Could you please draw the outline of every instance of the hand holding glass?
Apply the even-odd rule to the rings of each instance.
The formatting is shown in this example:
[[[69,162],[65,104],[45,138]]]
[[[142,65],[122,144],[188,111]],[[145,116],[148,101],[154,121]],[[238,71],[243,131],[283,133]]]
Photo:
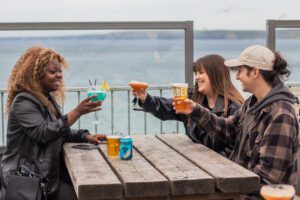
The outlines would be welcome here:
[[[94,87],[88,90],[87,95],[88,97],[95,96],[95,98],[91,99],[92,102],[97,101],[99,101],[103,102],[105,99],[107,95],[105,90],[100,90],[96,88],[101,88],[98,86],[94,86]],[[98,112],[96,112],[95,116],[96,120],[91,123],[94,124],[96,125],[101,123],[98,120]],[[95,132],[97,132],[97,127],[95,127]]]
[[[132,81],[128,83],[129,87],[130,85],[132,89],[132,93],[136,98],[144,100],[144,99],[146,95],[146,89],[148,88],[148,84],[145,82]],[[136,110],[139,111],[143,109],[137,104],[139,103],[135,102],[133,108],[133,110]]]

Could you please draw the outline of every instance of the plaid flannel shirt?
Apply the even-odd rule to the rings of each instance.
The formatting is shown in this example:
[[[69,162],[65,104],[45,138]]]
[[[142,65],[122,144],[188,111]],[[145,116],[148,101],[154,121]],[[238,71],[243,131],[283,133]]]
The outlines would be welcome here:
[[[262,108],[255,112],[251,112],[251,97],[247,100],[239,111],[234,115],[226,119],[213,114],[207,109],[199,105],[196,108],[190,115],[197,124],[213,137],[217,137],[225,141],[234,140],[236,145],[231,155],[231,159],[262,177],[261,178],[262,183],[266,182],[275,183],[282,183],[296,185],[297,181],[297,160],[296,156],[297,152],[299,127],[298,122],[292,102],[275,98]]]

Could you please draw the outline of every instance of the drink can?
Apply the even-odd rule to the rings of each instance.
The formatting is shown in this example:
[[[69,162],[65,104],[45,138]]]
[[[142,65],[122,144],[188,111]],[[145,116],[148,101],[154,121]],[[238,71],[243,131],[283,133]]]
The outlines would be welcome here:
[[[126,137],[121,137],[120,140],[120,159],[123,160],[131,160],[132,158],[132,139],[128,136],[124,136]]]
[[[115,135],[109,135],[111,136],[107,136],[107,153],[108,157],[113,158],[118,158],[120,146],[120,137]]]

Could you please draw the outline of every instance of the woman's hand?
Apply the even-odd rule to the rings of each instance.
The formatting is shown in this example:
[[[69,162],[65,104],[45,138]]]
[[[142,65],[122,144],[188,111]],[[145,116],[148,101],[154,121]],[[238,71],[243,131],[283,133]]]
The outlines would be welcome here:
[[[101,101],[95,101],[91,102],[92,99],[96,97],[95,95],[90,97],[89,97],[80,102],[74,110],[80,114],[81,115],[82,115],[92,112],[96,111],[101,110],[100,105],[101,107],[102,103]]]
[[[89,97],[80,102],[74,109],[67,114],[68,118],[68,123],[69,127],[77,121],[80,117],[82,115],[92,112],[96,111],[101,110],[100,105],[101,107],[102,103],[101,101],[97,101],[91,102],[90,100],[96,97],[95,95],[90,97]]]
[[[132,92],[133,96],[134,96],[138,99],[142,101],[146,101],[145,100],[147,96],[147,91],[145,90],[132,90]]]
[[[187,115],[192,113],[195,109],[197,105],[198,104],[193,101],[194,100],[189,99],[185,99],[184,102],[188,104],[188,108],[184,110],[176,110],[175,103],[173,100],[173,109],[175,110],[176,114],[185,114]]]
[[[86,135],[85,138],[89,143],[99,144],[102,142],[100,141],[105,141],[106,139],[106,135],[104,134],[97,134],[95,135]]]

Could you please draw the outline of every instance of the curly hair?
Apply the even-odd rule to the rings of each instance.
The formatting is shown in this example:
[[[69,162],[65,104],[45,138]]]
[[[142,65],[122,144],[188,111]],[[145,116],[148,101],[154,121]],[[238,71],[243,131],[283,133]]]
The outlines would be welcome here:
[[[53,105],[48,98],[46,94],[43,93],[40,82],[41,78],[45,75],[45,70],[48,65],[52,60],[57,59],[61,65],[63,69],[67,69],[68,65],[63,57],[54,50],[49,48],[45,48],[41,46],[34,46],[25,50],[25,51],[17,61],[13,69],[9,78],[7,92],[8,92],[8,96],[6,104],[6,112],[9,113],[10,108],[15,97],[18,93],[22,92],[26,92],[30,93],[40,100],[43,105],[47,107],[49,111],[56,115],[57,112]],[[64,93],[65,89],[63,79],[61,86],[57,91],[52,92],[52,96],[60,103],[62,104],[65,98]]]

